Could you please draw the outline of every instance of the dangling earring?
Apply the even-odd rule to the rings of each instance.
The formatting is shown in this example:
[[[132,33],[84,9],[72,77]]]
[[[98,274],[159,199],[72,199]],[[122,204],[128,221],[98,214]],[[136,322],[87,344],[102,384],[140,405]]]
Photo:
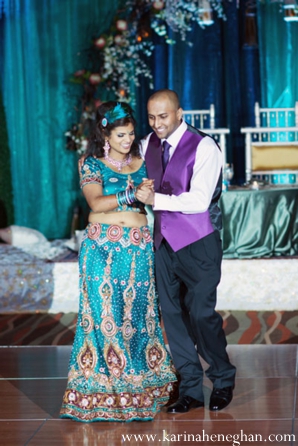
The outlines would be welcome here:
[[[105,155],[105,157],[108,156],[108,153],[110,149],[110,145],[108,140],[105,140],[105,143],[103,147]]]

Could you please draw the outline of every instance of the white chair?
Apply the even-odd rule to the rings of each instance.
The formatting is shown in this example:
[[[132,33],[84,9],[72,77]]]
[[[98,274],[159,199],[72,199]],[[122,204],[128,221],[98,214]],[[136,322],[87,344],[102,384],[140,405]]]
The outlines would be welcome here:
[[[241,133],[245,134],[245,147],[246,181],[248,182],[253,179],[265,180],[272,184],[298,184],[298,101],[293,108],[260,108],[258,101],[255,104],[255,127],[249,127],[241,128]]]
[[[209,109],[193,110],[183,110],[183,116],[186,122],[195,127],[210,135],[216,140],[220,147],[223,155],[223,165],[225,166],[227,162],[226,157],[226,135],[230,133],[230,130],[227,128],[215,128],[215,109],[214,104],[211,104]]]

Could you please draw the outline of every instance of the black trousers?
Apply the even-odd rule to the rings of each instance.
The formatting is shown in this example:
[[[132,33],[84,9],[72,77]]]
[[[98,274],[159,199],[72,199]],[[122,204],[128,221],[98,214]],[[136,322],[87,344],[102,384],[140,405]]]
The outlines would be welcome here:
[[[219,388],[234,385],[236,369],[230,362],[226,350],[226,340],[222,325],[222,317],[215,311],[216,301],[216,291],[221,275],[222,249],[219,231],[216,231],[202,239],[176,252],[175,253],[165,240],[156,252],[156,281],[164,324],[174,364],[181,377],[179,391],[180,395],[187,395],[199,400],[203,400],[202,382],[204,372],[198,354],[206,361],[209,367],[204,371],[215,387]],[[186,286],[186,294],[181,298],[181,283]]]

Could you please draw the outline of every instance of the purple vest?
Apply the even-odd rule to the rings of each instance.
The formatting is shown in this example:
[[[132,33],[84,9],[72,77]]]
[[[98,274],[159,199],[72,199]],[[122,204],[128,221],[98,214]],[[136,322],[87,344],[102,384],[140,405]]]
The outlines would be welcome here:
[[[196,154],[197,147],[203,137],[199,134],[187,130],[182,137],[163,175],[162,160],[162,150],[159,138],[153,132],[150,138],[145,158],[148,174],[148,178],[155,178],[155,189],[157,192],[169,195],[180,195],[181,193],[189,191]],[[205,212],[194,214],[184,214],[180,212],[159,211],[155,211],[154,236],[155,247],[158,249],[164,237],[175,252],[176,251],[208,235],[214,231],[211,221],[209,209]]]

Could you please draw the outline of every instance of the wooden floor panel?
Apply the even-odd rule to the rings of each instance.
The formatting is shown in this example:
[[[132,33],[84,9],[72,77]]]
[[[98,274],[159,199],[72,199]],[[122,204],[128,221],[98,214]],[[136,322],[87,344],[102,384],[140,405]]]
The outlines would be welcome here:
[[[172,445],[187,446],[192,444],[241,446],[248,445],[298,445],[297,345],[229,345],[228,350],[231,360],[237,367],[236,386],[232,403],[225,409],[217,413],[208,411],[208,404],[212,388],[209,380],[205,379],[204,384],[205,408],[194,409],[185,414],[170,415],[163,411],[159,413],[153,422],[133,422],[129,423],[101,422],[87,424],[59,418],[60,405],[65,387],[70,350],[70,346],[24,347],[0,347],[0,446],[87,446],[154,445]]]
[[[31,440],[36,434],[41,427],[45,422],[44,420],[26,420],[6,421],[0,420],[0,446],[23,446],[29,444]],[[57,445],[60,443],[56,443]]]
[[[258,345],[232,345],[227,348],[231,362],[237,366],[237,378],[243,378],[276,377],[296,376],[297,362],[297,345],[293,344],[283,345],[262,345],[258,344]]]
[[[24,380],[18,379],[9,381],[7,380],[0,380],[0,420],[8,420],[21,419],[25,420],[36,419],[58,418],[63,395],[66,385],[66,379],[54,379],[46,380],[42,379]]]
[[[35,347],[29,346],[27,347],[0,347],[0,377],[11,378],[23,378],[66,377],[69,359],[71,350],[71,346],[47,346]],[[227,348],[231,361],[237,365],[237,378],[296,376],[297,360],[297,345],[259,345],[229,345]]]
[[[22,347],[0,347],[0,377],[9,378],[26,378],[67,377],[67,373],[69,358],[71,350],[71,346],[49,346],[39,347],[26,346]]]

